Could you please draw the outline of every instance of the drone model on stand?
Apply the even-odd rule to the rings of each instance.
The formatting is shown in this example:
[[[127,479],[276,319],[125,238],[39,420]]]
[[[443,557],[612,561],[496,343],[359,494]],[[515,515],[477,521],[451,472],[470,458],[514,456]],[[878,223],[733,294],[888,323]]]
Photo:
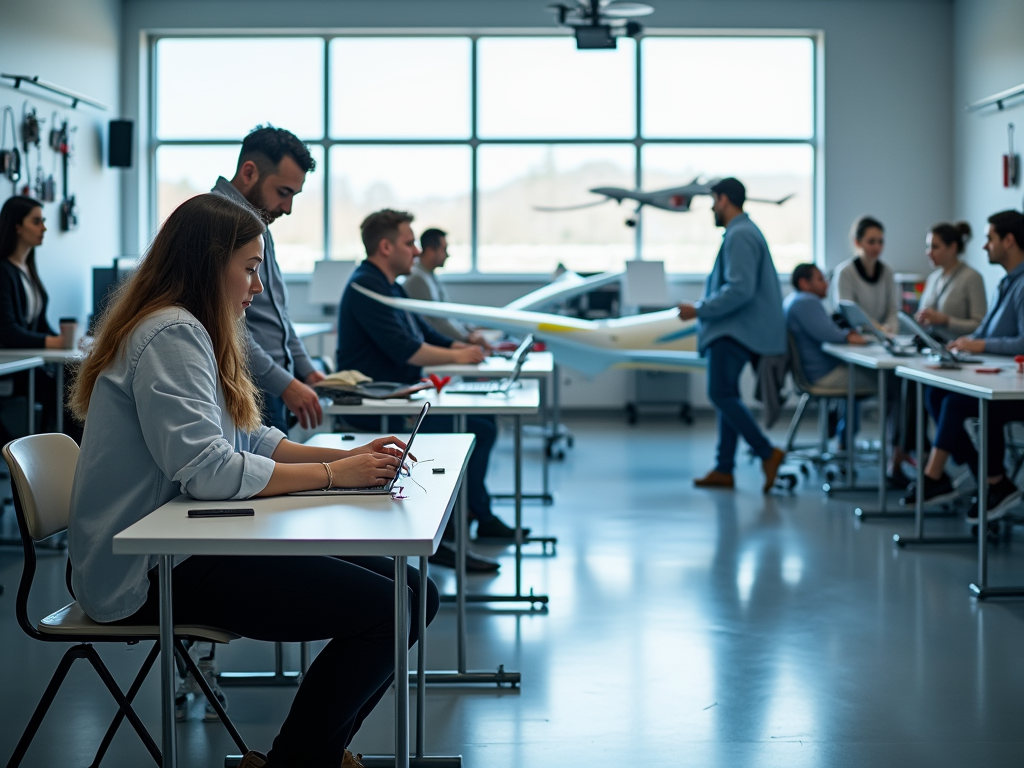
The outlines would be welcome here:
[[[599,187],[588,190],[593,194],[602,195],[603,199],[570,206],[534,206],[534,210],[545,212],[559,212],[575,210],[597,206],[613,200],[620,204],[626,199],[637,203],[634,213],[638,213],[643,206],[649,206],[672,212],[688,212],[694,197],[700,195],[713,196],[712,187],[719,179],[711,179],[702,183],[699,176],[687,185],[648,192],[615,187]],[[781,205],[794,196],[790,194],[779,199],[745,198],[749,202],[754,202]],[[632,217],[624,222],[631,227],[636,226],[636,219]]]
[[[615,49],[617,45],[617,35],[638,38],[643,31],[643,26],[631,19],[653,13],[654,8],[644,3],[621,0],[577,0],[571,3],[557,3],[548,7],[556,12],[559,25],[572,28],[575,33],[578,50],[603,49]]]

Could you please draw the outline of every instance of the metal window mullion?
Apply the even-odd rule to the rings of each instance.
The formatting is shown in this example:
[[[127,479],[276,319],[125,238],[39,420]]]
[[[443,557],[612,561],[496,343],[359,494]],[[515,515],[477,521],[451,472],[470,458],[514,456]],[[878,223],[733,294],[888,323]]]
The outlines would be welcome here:
[[[470,112],[471,120],[470,144],[471,156],[471,166],[470,223],[471,227],[470,238],[471,255],[470,274],[479,274],[478,260],[479,226],[478,149],[479,145],[478,130],[478,75],[477,71],[478,63],[478,37],[473,35],[470,39],[471,69],[470,73],[471,79],[471,108]]]
[[[642,126],[642,56],[641,52],[642,38],[635,43],[635,161],[634,176],[635,188],[638,190],[642,189],[642,149],[643,145]],[[641,206],[635,215],[634,250],[634,260],[641,260],[643,256],[643,210]]]
[[[323,235],[323,259],[327,260],[332,258],[333,251],[332,247],[331,206],[331,172],[330,149],[325,143],[329,137],[331,97],[330,60],[330,39],[327,35],[323,37],[324,43],[323,61],[324,69],[323,92],[323,137],[324,142],[322,160],[323,166],[321,170],[323,181],[322,199],[323,211],[322,231]]]

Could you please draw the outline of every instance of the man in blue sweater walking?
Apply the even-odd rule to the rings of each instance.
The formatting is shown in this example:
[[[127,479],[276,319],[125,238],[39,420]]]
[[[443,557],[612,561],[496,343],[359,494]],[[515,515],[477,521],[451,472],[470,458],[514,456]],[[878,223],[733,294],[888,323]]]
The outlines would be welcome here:
[[[787,345],[779,281],[766,241],[758,228],[743,211],[745,188],[736,178],[725,178],[713,185],[715,223],[725,229],[722,245],[699,302],[678,305],[681,320],[698,319],[699,352],[708,359],[708,397],[718,412],[718,445],[716,466],[709,474],[694,481],[697,487],[733,488],[736,445],[740,434],[761,459],[765,479],[762,492],[770,492],[785,454],[769,442],[742,401],[739,389],[740,374],[748,362],[756,365],[761,355],[783,355]]]

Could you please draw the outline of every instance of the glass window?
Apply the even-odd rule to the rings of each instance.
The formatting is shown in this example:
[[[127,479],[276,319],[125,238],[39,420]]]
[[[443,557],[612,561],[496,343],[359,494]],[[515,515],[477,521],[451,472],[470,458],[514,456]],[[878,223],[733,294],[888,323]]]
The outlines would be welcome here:
[[[478,42],[478,135],[482,138],[632,138],[636,129],[635,41],[619,37],[617,50],[577,51],[572,37],[483,37]]]
[[[360,223],[370,213],[385,208],[408,211],[414,215],[413,229],[417,233],[433,226],[448,232],[449,259],[445,267],[446,272],[466,272],[471,266],[470,243],[471,150],[469,146],[342,146],[331,148],[331,212],[332,258],[360,260],[366,255],[360,237]]]
[[[746,38],[689,37],[685,38],[647,38],[642,41],[642,132],[646,138],[812,138],[814,131],[814,48],[810,38]]]
[[[586,272],[620,269],[634,254],[635,231],[624,224],[632,209],[619,209],[612,203],[571,211],[548,212],[536,211],[537,206],[571,206],[601,200],[587,190],[600,186],[635,188],[635,149],[631,145],[484,145],[479,148],[479,223],[478,268],[481,272],[504,273],[550,273],[561,263],[569,269]]]
[[[786,273],[800,262],[813,261],[813,150],[810,145],[680,145],[659,144],[644,146],[642,154],[644,189],[651,190],[684,185],[697,177],[708,178],[734,176],[744,183],[748,197],[777,200],[789,195],[794,196],[781,205],[748,201],[744,209],[765,235],[777,270]],[[715,226],[710,197],[694,197],[690,212],[676,213],[648,207],[643,208],[643,258],[664,261],[668,272],[706,274],[711,270],[722,240],[723,230]]]
[[[156,42],[156,136],[162,139],[219,139],[240,140],[258,124],[268,123],[286,128],[302,138],[323,137],[323,72],[324,40],[316,38],[164,38]]]
[[[406,138],[428,139],[433,138],[468,139],[471,131],[471,40],[466,37],[413,38],[339,38],[330,42],[331,89],[330,134],[339,138],[385,139]]]
[[[197,194],[209,192],[216,182],[218,176],[233,177],[240,146],[165,145],[159,147],[156,154],[157,222],[161,223],[183,201]],[[294,200],[292,214],[280,217],[271,227],[278,264],[284,273],[311,272],[315,261],[323,258],[323,197],[322,148],[314,145],[309,148],[318,168],[307,176],[303,190]]]

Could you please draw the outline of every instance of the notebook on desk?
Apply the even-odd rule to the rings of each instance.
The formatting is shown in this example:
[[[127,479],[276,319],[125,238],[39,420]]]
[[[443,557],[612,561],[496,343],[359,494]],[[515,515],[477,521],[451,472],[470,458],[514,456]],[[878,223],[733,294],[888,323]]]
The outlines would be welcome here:
[[[390,494],[401,475],[415,438],[430,408],[430,402],[425,402],[422,407],[408,439],[399,464],[399,469],[395,476],[387,481],[384,485],[355,488],[336,488],[294,492],[287,495],[295,496],[327,496],[350,495],[379,495]]]

